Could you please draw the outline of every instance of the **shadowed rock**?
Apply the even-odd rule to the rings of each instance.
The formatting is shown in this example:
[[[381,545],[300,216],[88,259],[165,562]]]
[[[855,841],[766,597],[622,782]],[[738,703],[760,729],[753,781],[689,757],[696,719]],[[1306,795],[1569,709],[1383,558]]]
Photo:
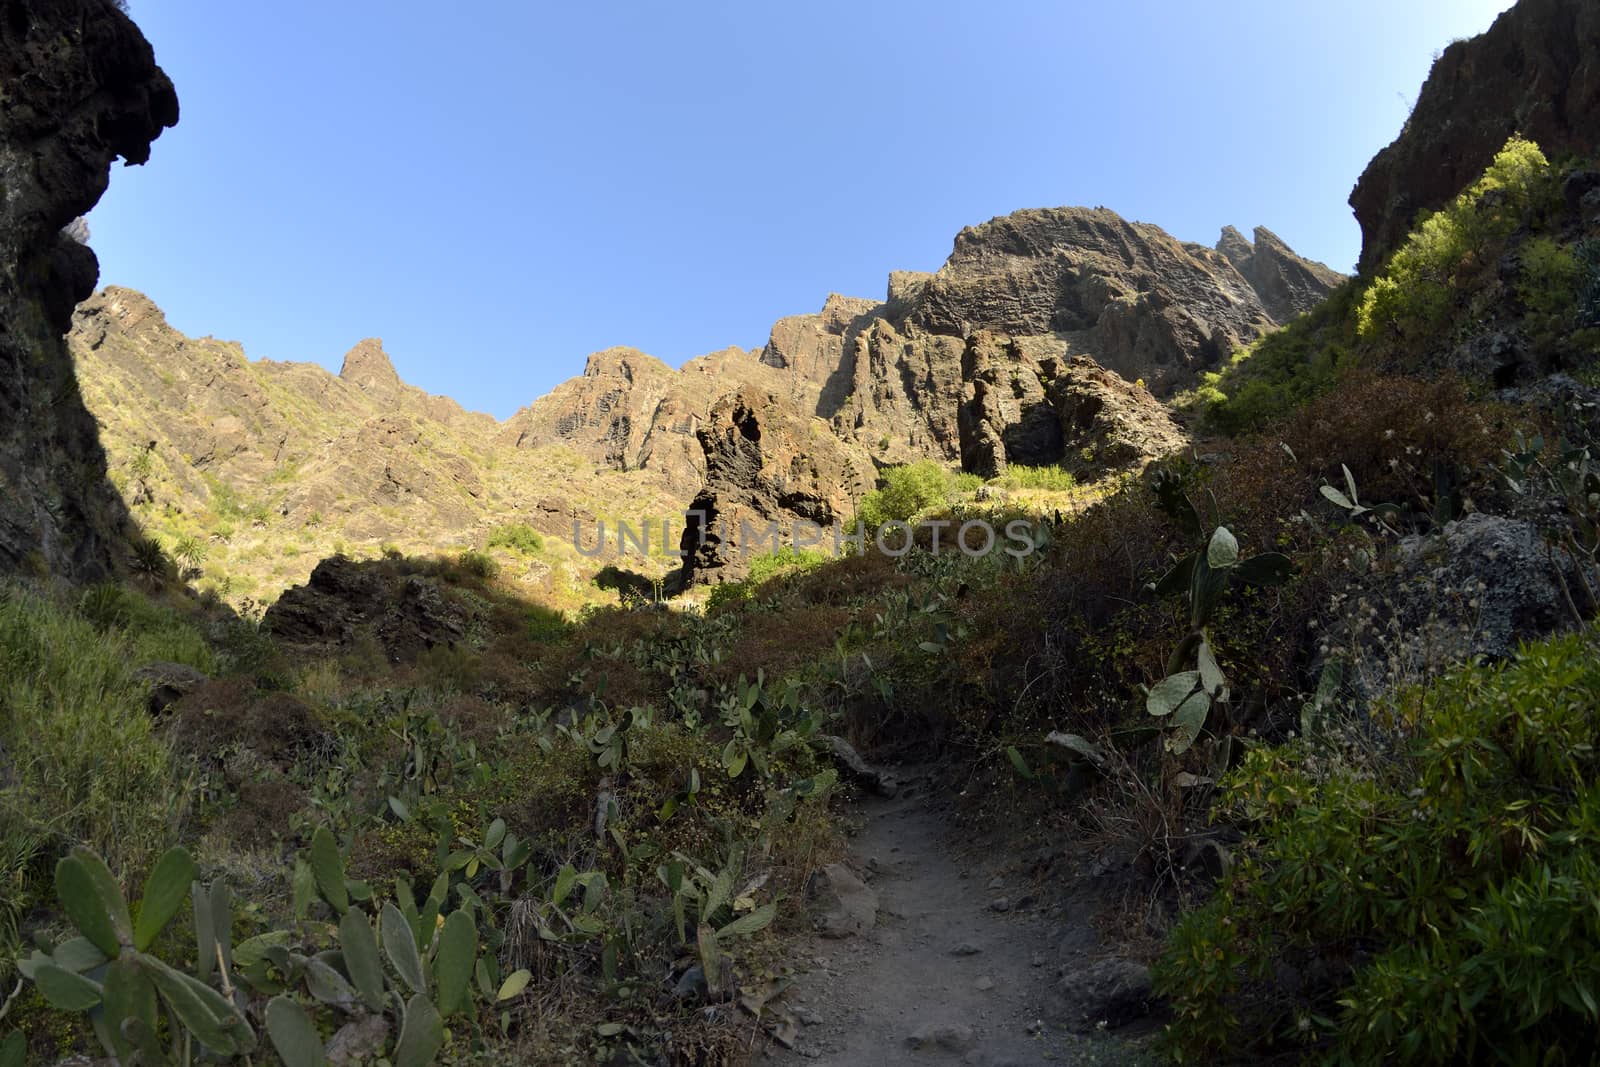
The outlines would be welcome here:
[[[63,341],[75,305],[92,293],[99,271],[94,253],[63,230],[93,207],[107,188],[112,161],[140,164],[149,159],[151,142],[179,119],[176,93],[137,27],[108,0],[40,0],[8,4],[0,23],[0,83],[7,87],[0,133],[0,265],[0,574],[28,567],[77,580],[94,580],[110,573],[129,518],[109,479],[94,420],[80,398],[73,366]]]
[[[1359,179],[1349,199],[1363,233],[1362,271],[1372,269],[1405,238],[1422,212],[1440,209],[1480,176],[1513,133],[1536,141],[1552,160],[1569,153],[1584,159],[1600,152],[1600,6],[1589,0],[1522,0],[1480,36],[1450,44],[1438,58],[1400,135],[1374,158]]]

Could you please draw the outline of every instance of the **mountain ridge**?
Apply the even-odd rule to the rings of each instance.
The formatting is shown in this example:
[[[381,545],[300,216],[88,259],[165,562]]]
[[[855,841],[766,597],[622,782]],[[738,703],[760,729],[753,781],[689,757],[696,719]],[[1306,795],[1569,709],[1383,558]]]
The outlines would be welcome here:
[[[1088,357],[1111,372],[1168,394],[1295,310],[1309,307],[1339,276],[1297,256],[1261,228],[1254,244],[1225,229],[1233,258],[1100,209],[1055,208],[1018,211],[961,231],[940,271],[891,273],[883,300],[829,294],[818,312],[779,318],[762,348],[728,347],[675,367],[636,348],[617,346],[589,354],[583,370],[501,421],[405,382],[376,336],[347,349],[337,375],[321,364],[251,360],[238,342],[186,337],[143,293],[109,285],[79,307],[68,339],[87,401],[99,420],[114,476],[141,520],[169,543],[207,534],[209,570],[237,596],[268,596],[307,577],[316,552],[484,545],[498,526],[517,522],[570,541],[570,526],[647,510],[653,519],[680,519],[693,498],[712,490],[718,513],[769,512],[777,499],[844,517],[876,468],[927,459],[955,465],[963,460],[961,414],[975,390],[968,350],[976,331],[1004,339],[993,351],[1013,354],[1013,374],[1037,378],[1068,357]],[[813,421],[835,440],[822,469],[853,471],[845,496],[815,487],[788,492],[769,470],[760,489],[723,474],[708,481],[714,408],[734,393],[772,435],[763,445],[771,455],[797,457],[820,448]],[[985,402],[986,475],[1004,468],[1012,418],[1040,419],[1039,405]],[[288,525],[307,552],[274,559],[262,527]],[[1054,462],[1033,440],[1019,455],[1025,463]]]

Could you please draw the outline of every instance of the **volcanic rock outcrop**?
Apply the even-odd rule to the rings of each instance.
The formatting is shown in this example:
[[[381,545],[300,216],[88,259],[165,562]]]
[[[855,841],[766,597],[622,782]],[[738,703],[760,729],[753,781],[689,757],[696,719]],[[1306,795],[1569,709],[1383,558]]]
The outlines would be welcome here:
[[[109,481],[94,419],[83,404],[63,336],[68,330],[74,305],[92,293],[99,270],[93,251],[62,231],[92,208],[107,188],[112,161],[144,164],[160,131],[177,123],[179,105],[172,84],[156,64],[150,44],[110,0],[13,0],[0,9],[0,83],[6,87],[0,122],[0,298],[0,573],[29,569],[79,580],[94,580],[112,572],[128,514]]]
[[[1600,7],[1591,0],[1521,0],[1480,36],[1451,44],[1439,56],[1399,137],[1370,162],[1349,198],[1363,233],[1361,268],[1369,271],[1402,241],[1422,212],[1439,209],[1479,177],[1513,133],[1536,141],[1552,160],[1566,154],[1589,158],[1600,152]]]
[[[871,461],[836,438],[822,421],[798,414],[779,397],[747,387],[717,402],[697,436],[706,461],[706,484],[690,505],[679,549],[684,555],[683,577],[687,583],[717,582],[744,575],[753,556],[776,547],[766,533],[773,530],[782,546],[793,544],[818,528],[831,528],[823,536],[831,548],[833,523],[847,521],[860,497],[873,486]]]
[[[761,358],[806,377],[819,388],[817,415],[831,420],[838,435],[866,447],[881,463],[923,458],[957,459],[963,451],[959,412],[970,399],[975,385],[962,368],[971,337],[980,329],[1008,339],[1001,348],[1031,367],[1082,355],[1131,382],[1142,380],[1155,396],[1164,398],[1269,328],[1310,309],[1343,279],[1340,274],[1296,255],[1270,231],[1258,228],[1254,245],[1230,227],[1216,250],[1178,241],[1155,226],[1129,222],[1107,209],[1064,208],[1020,211],[962,231],[946,264],[936,273],[895,272],[883,305],[831,297],[822,314],[779,321]],[[1043,390],[1038,381],[1019,387],[1029,394]],[[1029,427],[1014,427],[1010,436],[1030,436]]]
[[[958,411],[962,468],[989,479],[1004,472],[1009,463],[1062,466],[1087,478],[1134,467],[1180,450],[1187,438],[1162,405],[1142,385],[1132,383],[1085,357],[1037,359],[1009,336],[981,330],[970,339],[962,363],[969,394]]]
[[[595,463],[621,471],[651,469],[673,483],[698,485],[706,464],[695,436],[718,398],[748,383],[777,395],[787,395],[796,379],[759,362],[753,352],[735,347],[695,358],[678,371],[652,356],[628,347],[615,347],[589,355],[583,375],[564,382],[514,415],[503,434],[506,442],[522,449],[562,444]],[[801,401],[802,409],[812,406],[811,401]]]

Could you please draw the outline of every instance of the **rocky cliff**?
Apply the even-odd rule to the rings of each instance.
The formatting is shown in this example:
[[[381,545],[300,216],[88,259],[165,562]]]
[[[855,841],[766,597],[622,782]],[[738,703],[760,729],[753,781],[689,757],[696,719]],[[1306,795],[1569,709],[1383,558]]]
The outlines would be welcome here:
[[[1398,245],[1420,213],[1440,208],[1480,176],[1513,133],[1536,141],[1553,161],[1568,153],[1585,157],[1600,154],[1600,6],[1589,0],[1522,0],[1481,36],[1451,44],[1438,58],[1399,137],[1372,160],[1349,197],[1363,233],[1362,270],[1369,270]]]
[[[129,164],[145,163],[160,132],[178,121],[178,102],[172,84],[156,64],[151,46],[111,0],[12,0],[0,6],[0,83],[6,87],[0,110],[0,254],[0,573],[23,569],[81,580],[101,578],[113,570],[128,516],[109,481],[93,418],[83,405],[64,338],[75,304],[92,293],[99,270],[93,252],[62,230],[93,207],[108,186],[110,166],[119,156]]]
[[[1177,241],[1156,226],[1129,222],[1107,209],[1023,210],[960,233],[948,262],[935,274],[896,273],[890,277],[888,300],[839,331],[840,367],[830,374],[852,380],[853,392],[832,419],[840,433],[899,460],[907,453],[953,459],[975,454],[969,446],[978,423],[987,422],[998,451],[974,470],[992,472],[1006,462],[1004,441],[1030,439],[1013,462],[1058,462],[1064,453],[1037,444],[1073,436],[1070,426],[1044,432],[1018,423],[995,424],[1014,408],[1037,420],[1049,405],[1040,406],[1048,384],[1040,372],[1085,359],[1164,398],[1262,332],[1315,306],[1343,277],[1296,255],[1268,230],[1258,228],[1254,245],[1230,228],[1216,250]],[[974,361],[973,339],[981,330],[992,336],[981,344],[986,359]],[[993,386],[1003,377],[1013,397],[1001,404]],[[980,363],[994,380],[985,385],[974,377]]]
[[[684,578],[693,583],[741,575],[749,549],[739,536],[743,524],[847,521],[861,492],[872,487],[869,466],[928,458],[960,462],[966,470],[993,478],[1011,463],[1060,464],[1092,477],[1132,467],[1181,447],[1185,437],[1159,401],[1261,333],[1315,306],[1343,277],[1325,266],[1302,259],[1267,229],[1256,229],[1254,243],[1229,227],[1216,249],[1180,242],[1155,226],[1129,222],[1107,209],[1025,210],[961,231],[950,258],[937,273],[892,273],[883,304],[831,295],[819,314],[782,319],[774,327],[760,360],[806,385],[789,385],[787,401],[749,391],[719,403],[699,435],[707,478],[686,519]],[[826,421],[832,432],[821,439],[806,414]]]
[[[590,356],[583,376],[564,383],[513,417],[507,432],[518,447],[565,444],[593,461],[621,470],[653,468],[676,480],[703,478],[707,465],[696,438],[717,399],[747,384],[801,414],[825,419],[839,438],[887,465],[929,458],[955,462],[962,455],[961,412],[973,389],[962,368],[970,336],[979,329],[998,332],[1029,366],[1083,356],[1162,397],[1262,332],[1313,307],[1343,276],[1298,256],[1268,230],[1257,228],[1253,243],[1229,227],[1216,250],[1179,242],[1157,227],[1125,221],[1111,211],[1065,208],[1019,212],[961,232],[949,261],[936,273],[894,272],[884,301],[830,294],[819,312],[779,319],[757,358],[737,347],[695,360],[679,371],[634,349],[614,348]]]

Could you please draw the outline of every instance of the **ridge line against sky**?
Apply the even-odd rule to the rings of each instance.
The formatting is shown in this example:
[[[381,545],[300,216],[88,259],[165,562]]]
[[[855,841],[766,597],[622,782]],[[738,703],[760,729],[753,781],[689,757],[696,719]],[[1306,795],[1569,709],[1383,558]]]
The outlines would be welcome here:
[[[890,270],[937,270],[958,230],[1022,208],[1103,205],[1187,241],[1213,245],[1224,225],[1268,227],[1301,254],[1349,271],[1360,244],[1345,198],[1368,159],[1398,134],[1435,54],[1455,38],[1483,32],[1510,0],[1355,0],[1331,10],[1255,0],[1219,5],[1133,0],[1110,11],[1089,3],[1006,0],[982,7],[940,0],[792,5],[616,3],[548,9],[493,0],[451,23],[417,0],[222,6],[191,0],[132,0],[131,11],[177,86],[184,116],[156,143],[148,166],[114,170],[110,191],[89,218],[103,282],[145,291],[184,333],[239,339],[251,358],[315,361],[334,371],[357,340],[379,335],[404,380],[502,418],[582,370],[587,353],[620,344],[641,349],[673,365],[729,345],[760,346],[776,318],[818,311],[830,291],[882,299]]]

